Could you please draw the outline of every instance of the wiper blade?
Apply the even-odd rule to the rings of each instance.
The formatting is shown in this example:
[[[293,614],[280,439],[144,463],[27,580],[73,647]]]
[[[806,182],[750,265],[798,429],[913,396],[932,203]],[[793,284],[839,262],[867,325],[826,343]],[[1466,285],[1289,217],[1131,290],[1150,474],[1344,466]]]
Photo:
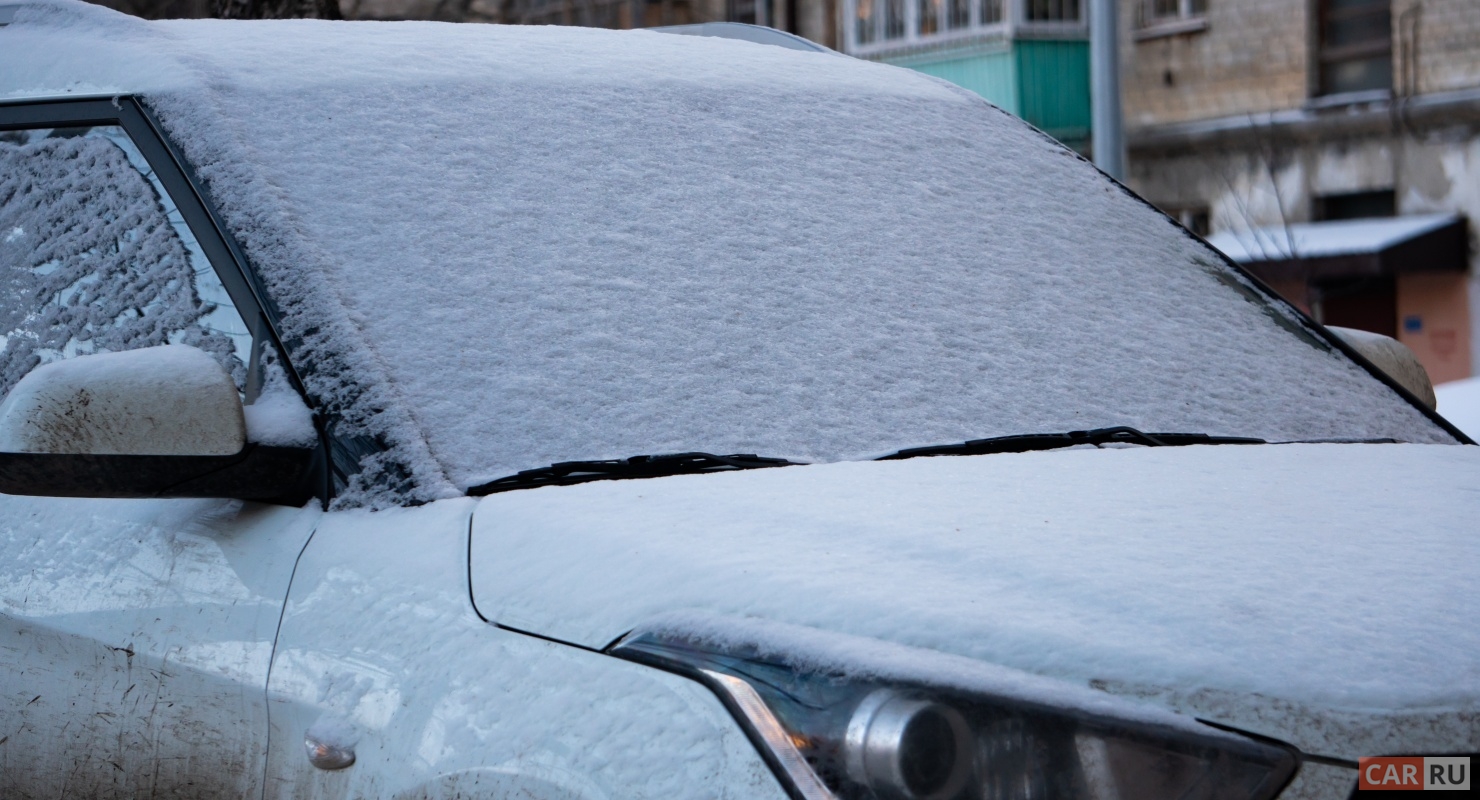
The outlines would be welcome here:
[[[1136,444],[1148,446],[1174,446],[1224,444],[1266,444],[1264,439],[1241,437],[1216,436],[1200,433],[1146,433],[1126,425],[1089,430],[1060,433],[1013,435],[966,441],[961,443],[904,449],[875,460],[900,460],[918,457],[939,456],[976,455],[1052,450],[1086,444],[1099,445],[1115,443]]]
[[[560,462],[542,468],[527,470],[470,488],[466,493],[470,496],[482,496],[500,492],[548,486],[562,486],[602,480],[640,479],[685,474],[692,474],[801,465],[797,462],[748,454],[716,455],[706,453],[690,452],[685,453],[654,455],[639,455],[624,459]]]

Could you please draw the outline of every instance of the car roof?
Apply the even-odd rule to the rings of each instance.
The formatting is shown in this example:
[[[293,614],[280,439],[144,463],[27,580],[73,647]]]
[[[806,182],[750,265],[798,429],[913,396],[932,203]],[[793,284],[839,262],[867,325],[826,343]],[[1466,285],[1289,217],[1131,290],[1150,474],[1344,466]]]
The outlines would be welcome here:
[[[825,461],[861,459],[915,446],[990,436],[1120,425],[1278,439],[1348,437],[1454,442],[1451,436],[1207,246],[1058,143],[959,87],[908,70],[836,56],[711,37],[572,28],[414,23],[143,21],[77,2],[26,3],[0,33],[0,100],[118,94],[139,96],[196,172],[226,227],[283,309],[282,327],[313,400],[342,430],[384,443],[380,473],[411,475],[408,489],[366,479],[345,502],[424,500],[555,461],[699,450]]]

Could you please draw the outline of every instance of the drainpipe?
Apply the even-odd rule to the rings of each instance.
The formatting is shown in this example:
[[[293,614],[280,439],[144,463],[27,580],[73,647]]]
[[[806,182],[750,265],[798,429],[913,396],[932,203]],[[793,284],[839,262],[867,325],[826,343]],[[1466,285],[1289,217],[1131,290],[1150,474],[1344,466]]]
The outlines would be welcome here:
[[[1091,0],[1090,7],[1092,102],[1092,143],[1094,163],[1107,174],[1122,182],[1125,176],[1125,151],[1122,122],[1118,51],[1118,32],[1116,18],[1116,0]]]

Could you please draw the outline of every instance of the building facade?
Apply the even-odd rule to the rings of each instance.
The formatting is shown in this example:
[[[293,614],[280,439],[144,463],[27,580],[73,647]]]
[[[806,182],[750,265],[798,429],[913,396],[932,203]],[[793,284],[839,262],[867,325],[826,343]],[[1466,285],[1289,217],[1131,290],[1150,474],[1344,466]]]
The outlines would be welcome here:
[[[792,33],[838,50],[837,0],[337,0],[345,19],[422,19],[519,24],[573,25],[614,29],[628,29],[727,21],[761,25]],[[143,0],[107,0],[107,2],[139,2]]]
[[[1437,384],[1480,373],[1480,272],[1473,222],[1480,219],[1480,3],[1475,0],[1121,0],[1121,53],[1124,114],[1129,152],[1127,184],[1224,250],[1321,321],[1393,335],[1414,350]]]
[[[940,77],[976,92],[1000,107],[1023,118],[1057,138],[1081,150],[1089,145],[1090,103],[1087,0],[837,0],[840,19],[836,49],[854,56],[907,67]]]

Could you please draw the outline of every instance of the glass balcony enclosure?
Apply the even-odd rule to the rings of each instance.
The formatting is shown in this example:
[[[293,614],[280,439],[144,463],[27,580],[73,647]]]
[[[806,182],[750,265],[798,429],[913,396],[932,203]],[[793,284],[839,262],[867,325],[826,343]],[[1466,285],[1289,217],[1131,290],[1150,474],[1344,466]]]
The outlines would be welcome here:
[[[1087,36],[1087,0],[843,0],[845,52],[862,56],[889,53],[925,46],[961,44],[980,39],[1058,38],[1083,38]]]

